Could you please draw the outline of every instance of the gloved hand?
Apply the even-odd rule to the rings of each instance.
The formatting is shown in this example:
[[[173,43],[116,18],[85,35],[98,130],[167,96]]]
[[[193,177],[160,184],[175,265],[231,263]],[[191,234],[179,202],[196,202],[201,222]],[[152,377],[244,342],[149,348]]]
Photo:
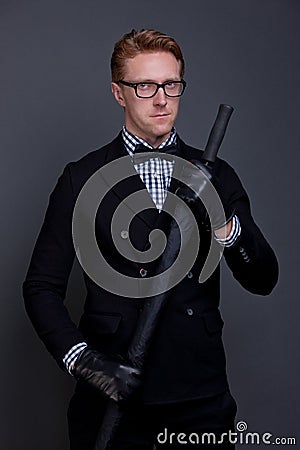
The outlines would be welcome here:
[[[128,365],[121,356],[108,356],[96,351],[90,347],[86,347],[79,356],[76,361],[73,371],[73,375],[78,379],[82,379],[103,393],[107,397],[117,402],[127,400],[141,384],[141,372],[138,370]]]
[[[192,160],[193,165],[188,164],[183,167],[181,175],[184,185],[177,188],[176,193],[179,197],[187,203],[190,207],[195,209],[200,217],[201,224],[207,224],[210,219],[212,229],[215,230],[219,229],[226,225],[232,218],[235,214],[233,209],[224,198],[223,191],[218,179],[213,175],[210,167],[205,165],[197,160]],[[216,200],[216,195],[212,189],[211,184],[213,185],[223,207],[223,213],[219,203]],[[196,187],[196,193],[190,187],[190,186]],[[201,198],[205,199],[205,205],[202,203]]]

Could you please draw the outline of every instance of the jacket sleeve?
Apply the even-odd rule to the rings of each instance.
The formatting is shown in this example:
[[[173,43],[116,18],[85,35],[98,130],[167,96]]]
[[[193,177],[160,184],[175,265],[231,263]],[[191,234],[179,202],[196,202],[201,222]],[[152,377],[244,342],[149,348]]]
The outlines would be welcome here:
[[[70,170],[70,165],[67,165],[59,179],[50,197],[43,224],[36,242],[27,274],[23,286],[23,294],[27,313],[36,331],[48,350],[63,369],[62,359],[72,346],[85,340],[71,319],[64,303],[68,280],[75,256],[72,238],[72,217],[75,201],[72,189]]]
[[[228,201],[234,209],[241,225],[241,234],[233,246],[224,249],[224,256],[228,265],[232,272],[235,279],[247,290],[254,294],[267,295],[271,293],[278,280],[279,269],[277,259],[274,252],[252,217],[249,198],[242,184],[233,168],[223,161],[225,167],[220,168],[220,177],[222,177],[222,184],[226,190],[226,196]]]

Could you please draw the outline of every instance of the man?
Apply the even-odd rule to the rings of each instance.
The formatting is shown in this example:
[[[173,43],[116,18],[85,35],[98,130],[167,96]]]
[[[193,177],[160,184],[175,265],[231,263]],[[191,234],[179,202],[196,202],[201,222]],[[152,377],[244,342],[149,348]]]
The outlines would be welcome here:
[[[173,38],[154,30],[131,31],[116,43],[111,61],[113,96],[124,109],[125,125],[119,135],[109,144],[66,166],[51,196],[43,225],[36,244],[24,285],[24,296],[27,311],[38,334],[60,366],[75,376],[78,382],[68,410],[71,450],[92,450],[109,399],[127,404],[126,412],[114,438],[113,449],[152,449],[154,444],[159,448],[182,448],[180,432],[190,436],[212,433],[219,437],[233,429],[237,406],[230,393],[225,370],[225,356],[221,338],[223,322],[218,308],[220,281],[219,266],[204,283],[197,282],[209,249],[211,235],[223,247],[226,261],[234,276],[244,288],[255,294],[268,295],[277,283],[278,269],[276,257],[252,218],[248,197],[233,169],[218,157],[210,174],[224,208],[226,221],[208,224],[207,215],[200,201],[172,178],[173,169],[172,152],[183,161],[201,160],[202,152],[185,144],[178,135],[174,126],[181,96],[185,89],[184,62],[180,48]],[[191,206],[199,227],[201,246],[194,265],[182,280],[173,288],[154,335],[143,372],[133,368],[124,360],[145,299],[113,293],[84,272],[87,294],[84,313],[77,329],[63,304],[69,276],[75,254],[72,238],[72,219],[75,203],[82,189],[95,172],[127,155],[135,174],[130,173],[118,184],[112,185],[99,206],[95,221],[95,233],[100,250],[109,264],[119,273],[142,280],[154,274],[157,261],[134,261],[117,250],[113,241],[111,225],[115,211],[131,195],[144,189],[153,208],[142,211],[133,211],[130,226],[118,224],[125,247],[130,243],[141,252],[149,250],[149,233],[155,229],[165,230],[169,215],[164,211],[168,191],[180,193]],[[235,448],[224,435],[223,443],[199,448]],[[155,157],[135,160],[143,145]],[[197,447],[190,441],[191,448]]]

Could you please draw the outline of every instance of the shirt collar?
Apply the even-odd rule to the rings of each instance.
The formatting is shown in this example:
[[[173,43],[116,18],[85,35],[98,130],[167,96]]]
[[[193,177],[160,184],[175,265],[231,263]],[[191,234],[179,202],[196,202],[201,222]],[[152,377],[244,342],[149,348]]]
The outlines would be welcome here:
[[[133,156],[135,149],[136,145],[141,144],[145,145],[147,147],[152,151],[154,147],[142,139],[128,131],[125,126],[123,126],[122,133],[122,138],[126,149],[130,155],[131,156]],[[162,149],[166,146],[172,144],[176,144],[177,138],[177,132],[174,126],[172,129],[171,135],[163,142],[158,146],[156,150],[158,150]]]

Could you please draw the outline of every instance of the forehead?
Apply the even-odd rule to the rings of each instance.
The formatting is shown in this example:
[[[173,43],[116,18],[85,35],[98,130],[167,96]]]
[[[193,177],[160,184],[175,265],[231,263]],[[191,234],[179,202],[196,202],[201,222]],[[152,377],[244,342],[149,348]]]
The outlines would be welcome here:
[[[154,81],[161,82],[172,79],[173,80],[180,79],[180,63],[171,52],[145,52],[137,55],[133,58],[128,58],[125,63],[124,70],[125,79],[129,81]]]

